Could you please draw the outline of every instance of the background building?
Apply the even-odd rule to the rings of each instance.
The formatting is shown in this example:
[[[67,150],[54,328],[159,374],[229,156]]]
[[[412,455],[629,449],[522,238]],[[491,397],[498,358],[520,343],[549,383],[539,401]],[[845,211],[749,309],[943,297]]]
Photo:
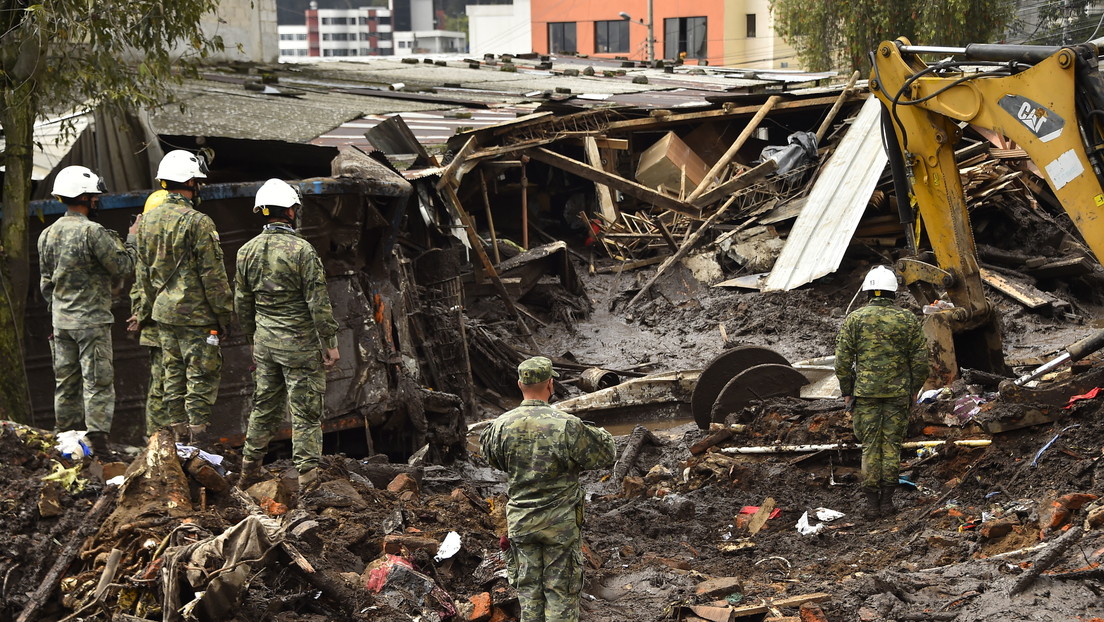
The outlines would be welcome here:
[[[305,25],[284,24],[278,27],[280,43],[280,57],[286,60],[309,57],[403,56],[420,53],[467,52],[466,33],[436,29],[433,0],[393,0],[390,8],[366,7],[350,9],[319,9],[313,1],[304,14]]]
[[[465,9],[468,19],[469,50],[472,55],[477,57],[487,53],[496,54],[517,54],[533,52],[533,42],[530,0],[516,0],[512,2],[485,4],[468,4]]]
[[[768,0],[701,0],[691,3],[674,0],[628,0],[614,4],[602,2],[567,4],[554,0],[531,0],[532,46],[534,52],[555,54],[576,53],[605,57],[625,57],[635,60],[647,60],[649,52],[648,35],[654,34],[654,58],[674,60],[684,55],[685,62],[692,63],[760,68],[797,68],[797,59],[791,48],[775,35]],[[625,20],[620,13],[627,13],[632,20]],[[649,22],[649,6],[652,16]]]

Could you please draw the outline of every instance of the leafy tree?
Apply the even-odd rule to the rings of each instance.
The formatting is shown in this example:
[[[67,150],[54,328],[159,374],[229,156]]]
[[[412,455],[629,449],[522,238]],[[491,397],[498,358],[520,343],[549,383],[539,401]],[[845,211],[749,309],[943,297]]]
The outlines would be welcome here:
[[[220,37],[208,37],[200,30],[200,20],[218,7],[218,0],[53,0],[36,4],[35,0],[0,0],[0,124],[7,144],[1,158],[5,167],[0,231],[0,418],[29,421],[29,400],[21,343],[24,311],[29,290],[28,202],[30,195],[34,122],[47,114],[74,109],[89,109],[101,105],[125,107],[154,106],[168,99],[164,86],[167,81],[178,81],[210,53],[224,48]]]
[[[915,44],[956,46],[999,39],[1006,32],[1014,18],[1015,0],[858,0],[770,0],[776,33],[794,48],[806,69],[813,71],[844,69],[870,70],[868,54],[883,40],[906,36]]]
[[[1024,43],[1043,45],[1062,45],[1082,42],[1103,35],[1102,12],[1092,0],[1064,0],[1043,3],[1039,8],[1037,20],[1034,28],[1024,33]]]

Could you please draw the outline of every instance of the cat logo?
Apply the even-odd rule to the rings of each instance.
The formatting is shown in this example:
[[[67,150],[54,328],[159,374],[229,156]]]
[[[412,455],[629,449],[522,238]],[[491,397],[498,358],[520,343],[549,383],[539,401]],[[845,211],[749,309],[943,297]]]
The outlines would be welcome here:
[[[1048,142],[1060,136],[1066,121],[1059,115],[1045,106],[1023,96],[1007,94],[999,100],[1000,107],[1024,126],[1042,142]]]

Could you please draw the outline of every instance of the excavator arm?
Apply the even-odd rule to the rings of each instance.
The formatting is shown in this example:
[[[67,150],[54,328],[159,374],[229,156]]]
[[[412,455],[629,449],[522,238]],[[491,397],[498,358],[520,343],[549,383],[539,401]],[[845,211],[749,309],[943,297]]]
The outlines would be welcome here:
[[[933,347],[933,380],[945,384],[953,380],[960,365],[1001,373],[1006,372],[997,318],[985,296],[964,191],[954,151],[965,122],[1010,138],[1027,153],[1098,259],[1104,257],[1104,190],[1101,179],[1101,152],[1104,147],[1104,81],[1099,74],[1097,42],[1065,47],[975,44],[963,48],[919,47],[902,38],[881,43],[873,54],[871,89],[883,104],[883,126],[900,209],[914,257],[900,260],[897,266],[910,288],[929,303],[933,292],[943,292],[956,307],[926,316],[924,330]],[[912,225],[917,212],[931,247],[934,263],[919,259]],[[929,64],[920,59],[920,55],[939,55],[947,60]]]

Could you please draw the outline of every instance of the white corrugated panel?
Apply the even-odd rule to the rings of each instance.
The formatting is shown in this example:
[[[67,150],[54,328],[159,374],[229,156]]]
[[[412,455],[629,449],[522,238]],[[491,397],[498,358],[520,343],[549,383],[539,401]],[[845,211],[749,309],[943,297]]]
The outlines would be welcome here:
[[[887,161],[881,139],[879,102],[871,96],[865,103],[836,150],[824,165],[792,230],[781,253],[764,285],[764,291],[793,289],[833,272],[838,268]]]

